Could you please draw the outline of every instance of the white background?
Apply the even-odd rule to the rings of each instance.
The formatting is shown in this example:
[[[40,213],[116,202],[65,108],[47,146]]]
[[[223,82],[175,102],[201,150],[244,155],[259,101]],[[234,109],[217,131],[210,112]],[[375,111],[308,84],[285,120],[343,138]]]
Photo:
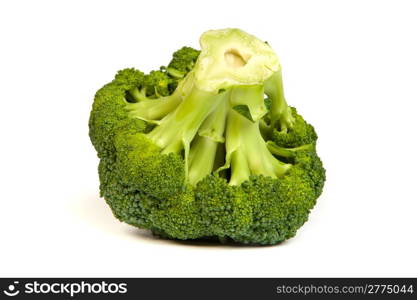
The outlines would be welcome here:
[[[417,276],[417,217],[417,145],[416,141],[417,77],[417,8],[414,1],[185,1],[102,1],[2,1],[0,5],[0,240],[0,276],[407,276]],[[309,220],[294,238],[280,245],[269,247],[243,247],[174,242],[156,239],[149,234],[118,222],[98,194],[97,156],[89,140],[87,123],[95,90],[111,80],[118,69],[132,66],[147,71],[167,63],[173,51],[184,45],[198,47],[198,37],[204,30],[236,26],[269,42],[279,55],[282,63],[287,100],[316,128],[319,135],[318,149],[327,170],[328,181]]]

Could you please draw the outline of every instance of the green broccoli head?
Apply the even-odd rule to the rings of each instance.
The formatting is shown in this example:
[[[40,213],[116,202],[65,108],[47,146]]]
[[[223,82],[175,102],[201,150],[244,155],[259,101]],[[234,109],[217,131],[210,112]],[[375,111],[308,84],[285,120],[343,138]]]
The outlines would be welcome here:
[[[280,65],[277,57],[268,44],[238,29],[209,30],[200,38],[201,52],[185,46],[176,52],[167,68],[163,67],[146,75],[136,69],[125,69],[118,72],[114,80],[96,93],[89,124],[91,140],[100,158],[99,171],[101,193],[119,220],[140,228],[146,228],[163,237],[177,239],[218,238],[221,242],[229,239],[245,244],[276,244],[294,236],[297,230],[306,220],[323,188],[326,173],[316,152],[317,134],[295,109],[288,106],[284,97]]]
[[[190,47],[183,47],[175,52],[174,51],[173,57],[171,61],[168,65],[167,70],[170,75],[175,78],[183,78],[188,72],[192,70],[197,59],[200,53],[201,52]]]

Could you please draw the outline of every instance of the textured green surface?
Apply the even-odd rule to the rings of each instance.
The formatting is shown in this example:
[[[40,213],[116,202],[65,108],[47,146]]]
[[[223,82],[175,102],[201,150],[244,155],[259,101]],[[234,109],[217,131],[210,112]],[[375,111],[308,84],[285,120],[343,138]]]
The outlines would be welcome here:
[[[271,94],[272,100],[263,101],[263,91],[254,93],[239,89],[229,107],[218,104],[233,98],[228,90],[212,94],[200,91],[184,83],[191,78],[190,72],[198,56],[198,51],[185,46],[176,53],[168,67],[145,75],[141,72],[133,69],[126,69],[119,72],[113,81],[102,88],[96,93],[89,123],[90,137],[100,159],[99,170],[101,194],[119,220],[140,228],[146,228],[163,237],[179,239],[192,239],[214,237],[222,241],[229,239],[246,244],[275,244],[294,236],[298,228],[303,225],[322,190],[325,179],[325,171],[315,149],[317,137],[313,127],[304,121],[294,108],[287,107],[284,99]],[[249,106],[244,112],[250,117],[235,112],[233,100]],[[282,101],[280,115],[273,115],[273,101]],[[150,120],[142,117],[144,111],[148,116],[151,109],[158,119]],[[185,95],[179,102],[175,96],[179,91]],[[250,113],[259,112],[254,121]],[[176,92],[171,88],[174,84],[177,88]],[[283,124],[280,117],[287,119]],[[259,93],[262,98],[256,98]]]

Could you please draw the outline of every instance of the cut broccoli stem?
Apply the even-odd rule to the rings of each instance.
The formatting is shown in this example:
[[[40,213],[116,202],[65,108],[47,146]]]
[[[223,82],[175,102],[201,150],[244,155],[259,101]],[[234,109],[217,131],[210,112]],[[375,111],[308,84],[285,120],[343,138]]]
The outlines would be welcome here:
[[[228,96],[228,92],[224,92],[223,99],[216,109],[211,113],[203,123],[201,127],[198,132],[199,135],[212,139],[214,141],[222,143],[224,142],[224,132],[226,124],[226,118],[229,105],[227,100]]]
[[[279,70],[266,80],[264,86],[266,95],[271,99],[271,107],[270,111],[271,117],[271,129],[275,128],[278,124],[280,131],[285,132],[292,128],[295,121],[290,108],[287,103],[284,96],[282,77],[281,69]]]
[[[275,155],[283,157],[288,158],[294,157],[297,151],[310,150],[312,150],[314,146],[312,145],[314,144],[308,144],[297,147],[291,148],[287,148],[276,145],[274,142],[268,140],[267,145],[269,151]]]
[[[208,175],[213,171],[213,167],[216,157],[218,142],[206,137],[198,136],[194,139],[191,147],[189,155],[188,172],[188,177],[190,184],[194,185],[203,178]]]
[[[253,121],[258,121],[267,113],[267,109],[265,105],[264,96],[264,87],[261,85],[254,85],[250,86],[241,86],[232,88],[230,99],[231,106],[233,107],[241,105],[244,105],[248,107],[251,117]]]
[[[266,144],[262,137],[259,128],[259,122],[252,122],[231,109],[228,114],[226,134],[226,166],[230,164],[231,174],[230,185],[238,185],[249,178],[250,174],[268,176],[275,178],[282,176],[291,166],[291,164],[285,164],[274,157],[268,149]]]

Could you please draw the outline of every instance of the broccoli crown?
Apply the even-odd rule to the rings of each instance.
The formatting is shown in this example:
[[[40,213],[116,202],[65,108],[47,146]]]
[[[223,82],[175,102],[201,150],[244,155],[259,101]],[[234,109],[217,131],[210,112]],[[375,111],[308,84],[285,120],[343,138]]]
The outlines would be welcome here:
[[[118,72],[115,79],[96,93],[89,123],[90,137],[100,159],[99,172],[101,194],[119,220],[138,227],[150,229],[153,233],[167,238],[182,239],[215,238],[249,244],[276,244],[294,236],[298,228],[304,224],[322,191],[325,179],[325,171],[316,152],[317,135],[312,125],[308,124],[295,109],[287,105],[283,92],[281,69],[278,59],[268,44],[238,29],[210,30],[200,38],[201,52],[186,46],[176,51],[169,65],[146,75],[135,69],[125,69]]]

